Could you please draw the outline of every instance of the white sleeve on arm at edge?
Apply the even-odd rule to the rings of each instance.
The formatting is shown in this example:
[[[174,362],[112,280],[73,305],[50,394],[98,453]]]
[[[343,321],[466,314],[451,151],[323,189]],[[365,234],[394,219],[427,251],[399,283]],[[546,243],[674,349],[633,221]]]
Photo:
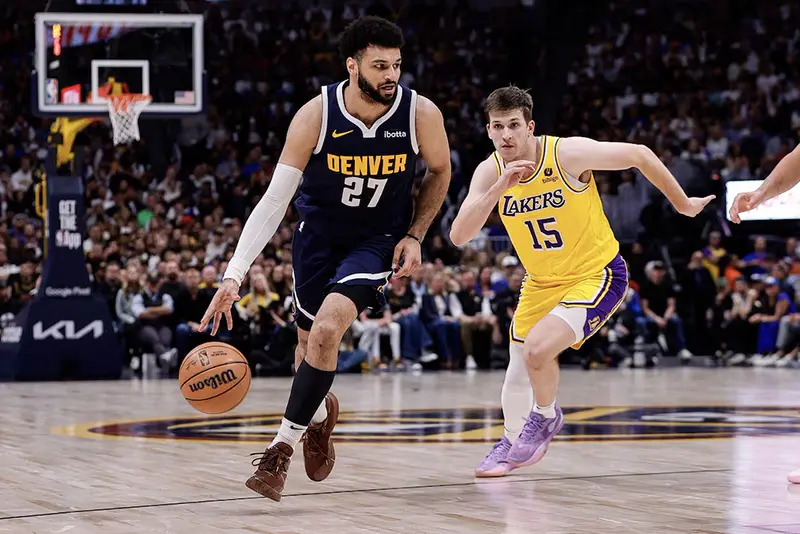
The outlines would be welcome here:
[[[233,256],[230,261],[224,275],[223,279],[232,279],[241,284],[249,268],[273,236],[277,229],[300,183],[302,173],[299,169],[283,164],[277,164],[268,189],[246,221]]]

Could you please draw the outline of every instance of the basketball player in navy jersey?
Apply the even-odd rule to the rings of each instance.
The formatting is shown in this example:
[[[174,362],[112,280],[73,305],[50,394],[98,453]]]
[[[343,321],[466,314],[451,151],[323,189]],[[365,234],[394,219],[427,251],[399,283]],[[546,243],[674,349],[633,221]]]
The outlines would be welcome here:
[[[275,439],[255,461],[258,470],[245,483],[251,490],[279,502],[294,449],[305,434],[303,449],[306,473],[314,481],[324,480],[334,467],[335,453],[330,437],[338,418],[339,402],[331,392],[341,338],[362,310],[382,305],[382,290],[391,276],[409,276],[421,263],[420,243],[441,206],[449,186],[451,168],[449,147],[441,111],[429,100],[398,84],[401,67],[402,30],[383,18],[367,16],[350,23],[341,36],[340,47],[349,75],[348,80],[322,88],[321,94],[300,108],[289,126],[285,144],[268,190],[247,220],[223,281],[199,326],[202,332],[213,318],[212,336],[216,331],[224,314],[229,329],[232,325],[231,308],[245,274],[275,232],[298,186],[300,192],[295,204],[300,217],[293,236],[294,300],[299,342],[296,351],[296,372],[282,423]],[[418,156],[425,160],[427,171],[416,199],[412,198],[412,184]]]

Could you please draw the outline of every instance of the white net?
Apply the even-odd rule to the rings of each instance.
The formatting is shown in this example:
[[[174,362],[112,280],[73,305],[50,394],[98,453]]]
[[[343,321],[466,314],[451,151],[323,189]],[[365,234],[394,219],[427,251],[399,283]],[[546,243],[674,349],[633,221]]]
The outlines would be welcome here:
[[[151,103],[152,99],[151,95],[135,94],[121,94],[119,95],[110,95],[106,97],[108,102],[109,112],[113,133],[113,140],[115,145],[125,144],[140,139],[138,120],[141,113],[144,108]]]

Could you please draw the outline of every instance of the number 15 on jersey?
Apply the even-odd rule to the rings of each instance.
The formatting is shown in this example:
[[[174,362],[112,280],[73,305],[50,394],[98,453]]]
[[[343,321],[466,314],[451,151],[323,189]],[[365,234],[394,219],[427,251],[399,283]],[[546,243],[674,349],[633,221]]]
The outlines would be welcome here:
[[[534,250],[557,250],[562,249],[564,245],[562,237],[559,231],[555,227],[556,221],[555,217],[545,217],[547,218],[538,219],[534,221],[526,220],[525,224],[529,230],[532,238]]]

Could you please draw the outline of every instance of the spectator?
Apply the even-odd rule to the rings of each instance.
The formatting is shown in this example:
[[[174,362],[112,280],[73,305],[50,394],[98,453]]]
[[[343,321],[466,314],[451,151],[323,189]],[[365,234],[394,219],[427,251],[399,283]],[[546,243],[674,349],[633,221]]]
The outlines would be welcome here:
[[[707,245],[702,249],[703,259],[703,264],[708,270],[714,280],[717,280],[721,275],[719,264],[721,258],[723,258],[727,253],[725,249],[721,246],[721,235],[719,231],[713,231],[709,233]]]
[[[182,183],[177,178],[177,171],[175,166],[170,166],[167,171],[163,180],[157,185],[156,190],[160,192],[163,196],[163,201],[170,205],[172,204],[182,197]]]
[[[207,265],[202,269],[201,278],[201,282],[199,287],[203,289],[217,289],[219,286],[217,279],[217,268],[213,265]]]
[[[391,355],[391,363],[397,367],[402,364],[401,355],[401,326],[392,320],[392,313],[388,304],[381,309],[367,310],[362,312],[351,328],[356,336],[360,336],[358,348],[368,354],[368,364],[370,368],[380,367],[385,368],[386,364],[381,357],[381,335],[388,335],[390,339]]]
[[[163,364],[169,367],[173,366],[176,362],[177,351],[172,348],[173,333],[168,324],[168,318],[174,311],[174,302],[171,296],[161,290],[162,280],[158,273],[151,273],[146,276],[146,283],[142,292],[134,296],[131,305],[131,311],[139,323],[138,339],[147,352],[155,353]]]
[[[433,266],[431,263],[423,263],[411,276],[409,287],[415,298],[415,302],[419,310],[421,308],[423,297],[428,291],[427,281],[432,276]]]
[[[292,273],[291,269],[285,265],[275,265],[272,270],[270,285],[275,293],[276,293],[283,299],[290,297],[292,285],[292,278],[291,280]]]
[[[489,297],[479,295],[476,290],[476,278],[474,272],[466,269],[459,274],[460,289],[456,294],[462,314],[456,316],[460,324],[461,341],[465,358],[465,368],[473,371],[479,367],[475,357],[481,362],[481,368],[489,368],[489,358],[493,341],[500,342],[502,338],[497,328],[497,317],[493,315]]]
[[[749,288],[745,278],[740,278],[735,281],[732,292],[727,285],[723,285],[716,298],[716,304],[719,314],[721,331],[719,337],[722,350],[730,353],[727,360],[730,365],[739,365],[747,359],[746,355],[751,354],[755,351],[757,338],[757,330],[748,319],[758,296],[757,290]]]
[[[101,283],[95,285],[95,289],[107,303],[114,323],[118,320],[116,309],[116,301],[119,290],[122,288],[123,283],[121,275],[120,265],[115,262],[111,262],[103,266],[103,278]]]
[[[787,367],[797,361],[798,352],[800,352],[800,313],[797,313],[797,302],[795,302],[794,310],[781,318],[780,321],[776,345],[778,350],[775,354],[776,358],[774,363],[776,367]]]
[[[494,297],[497,291],[507,288],[507,282],[503,278],[503,285],[499,287],[498,286],[497,282],[493,281],[493,269],[489,266],[483,266],[480,270],[478,280],[476,284],[476,291],[479,296],[488,298],[491,301]]]
[[[281,297],[271,289],[264,274],[258,272],[250,275],[250,291],[241,298],[235,305],[240,315],[250,326],[251,332],[260,338],[262,345],[268,344],[276,328],[282,328],[286,326],[286,322],[282,316]]]
[[[118,318],[117,329],[121,336],[126,348],[125,355],[126,363],[130,364],[133,360],[132,359],[131,349],[138,347],[139,322],[133,308],[133,304],[134,300],[141,296],[140,272],[136,266],[129,266],[123,273],[122,285],[116,294],[115,303],[115,316]],[[137,371],[139,361],[137,356],[136,364],[131,366]]]
[[[787,313],[792,314],[796,312],[793,300],[785,293],[781,292],[780,283],[774,277],[765,277],[764,282],[764,293],[763,304],[758,311],[750,316],[749,321],[759,326],[758,337],[757,356],[750,362],[755,366],[767,366],[774,365],[785,353],[777,352],[778,330],[782,319]]]
[[[432,350],[433,340],[419,317],[415,296],[409,289],[410,282],[408,278],[397,278],[392,281],[386,293],[387,302],[394,322],[400,326],[401,336],[401,353],[403,358],[418,364],[415,368],[421,367],[419,363],[428,363],[439,358]]]
[[[662,262],[654,261],[645,268],[647,280],[643,285],[640,292],[642,309],[646,317],[647,329],[654,329],[663,348],[679,356],[682,362],[686,363],[692,358],[692,354],[686,349],[686,345],[683,325],[676,311],[676,296],[671,284],[665,277],[665,269]]]
[[[691,259],[687,266],[681,285],[682,293],[686,297],[682,307],[685,328],[689,345],[693,348],[693,352],[707,354],[712,353],[718,347],[713,347],[707,342],[711,339],[706,335],[712,315],[717,289],[715,282],[708,270],[703,264],[704,257],[702,251],[697,251],[692,254]]]
[[[205,334],[198,331],[202,317],[213,297],[213,289],[200,288],[200,274],[196,268],[190,268],[185,271],[182,286],[173,299],[174,303],[175,343],[177,354],[179,361],[191,350],[191,339],[202,338]],[[226,332],[220,332],[223,337]],[[213,325],[209,325],[209,330]]]
[[[492,309],[497,319],[497,324],[503,339],[502,344],[507,346],[510,341],[509,336],[510,328],[519,298],[523,282],[523,274],[519,271],[515,271],[509,276],[507,288],[496,293],[494,298],[491,302]]]
[[[429,292],[422,297],[420,316],[434,340],[437,348],[436,352],[441,356],[443,368],[448,370],[457,369],[460,365],[460,325],[457,318],[461,313],[461,307],[457,296],[446,288],[447,281],[443,273],[438,273],[432,276]]]
[[[28,191],[34,183],[31,163],[31,159],[28,155],[23,155],[20,160],[20,167],[11,175],[10,179],[11,191],[14,193],[24,193]]]
[[[177,296],[185,287],[184,283],[180,281],[180,269],[177,261],[173,260],[170,260],[163,263],[164,268],[163,272],[164,280],[161,286],[161,290],[165,293],[170,295],[174,300]]]
[[[741,265],[748,270],[748,274],[763,274],[768,272],[768,265],[769,257],[767,253],[767,240],[762,236],[757,236],[754,240],[754,251],[742,257]]]
[[[205,253],[206,260],[209,261],[219,260],[224,258],[229,245],[225,238],[225,230],[222,228],[216,228],[213,232],[212,237],[206,248]]]
[[[25,261],[20,267],[20,272],[8,276],[7,283],[11,290],[11,298],[18,301],[23,305],[29,303],[31,296],[31,292],[36,288],[36,281],[35,266],[33,262],[29,261]]]
[[[261,310],[269,308],[273,302],[277,302],[280,298],[278,294],[273,292],[268,285],[264,273],[258,273],[250,276],[250,290],[235,304],[242,316],[249,320],[254,320],[260,316]]]

